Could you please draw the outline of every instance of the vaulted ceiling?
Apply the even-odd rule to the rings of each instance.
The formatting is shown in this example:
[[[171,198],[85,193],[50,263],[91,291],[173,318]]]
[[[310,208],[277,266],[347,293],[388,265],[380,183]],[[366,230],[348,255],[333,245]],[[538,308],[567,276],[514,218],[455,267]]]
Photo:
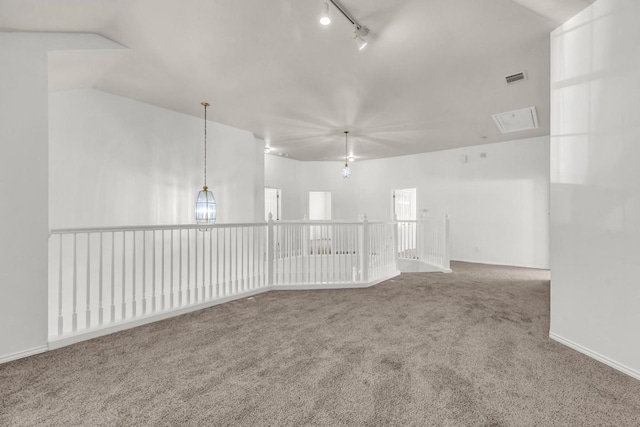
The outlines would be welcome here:
[[[343,129],[351,130],[350,150],[357,159],[389,157],[549,134],[549,32],[594,0],[343,0],[339,1],[360,23],[370,29],[368,48],[358,51],[353,40],[351,24],[331,6],[333,22],[328,28],[320,25],[318,20],[323,0],[29,0],[0,0],[0,31],[39,31],[96,32],[131,49],[123,53],[65,52],[50,55],[50,90],[62,90],[90,87],[198,117],[202,116],[201,101],[210,101],[209,116],[212,120],[251,131],[272,146],[273,152],[301,160],[335,160],[344,155]],[[492,121],[491,114],[533,106],[538,109],[540,128],[512,134],[501,134]],[[528,80],[507,86],[505,76],[525,70]]]

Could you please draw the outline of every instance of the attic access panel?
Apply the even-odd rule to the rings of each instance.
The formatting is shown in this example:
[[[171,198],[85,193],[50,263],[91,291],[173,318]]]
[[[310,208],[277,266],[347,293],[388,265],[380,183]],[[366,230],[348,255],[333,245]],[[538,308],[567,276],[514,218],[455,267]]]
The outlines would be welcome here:
[[[536,109],[535,107],[521,109],[492,115],[494,121],[499,129],[503,133],[508,133],[533,129],[538,129],[538,119]]]

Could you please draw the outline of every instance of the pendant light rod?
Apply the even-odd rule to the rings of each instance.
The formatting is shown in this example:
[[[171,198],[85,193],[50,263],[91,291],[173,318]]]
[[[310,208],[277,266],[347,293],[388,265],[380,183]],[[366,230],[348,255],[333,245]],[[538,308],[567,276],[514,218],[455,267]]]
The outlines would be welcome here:
[[[348,160],[348,136],[349,132],[350,131],[346,130],[344,131],[345,137],[345,165],[343,169],[342,170],[342,177],[345,179],[351,178],[350,177],[352,173],[350,167],[349,169]]]
[[[202,102],[201,104],[204,108],[204,183],[203,187],[206,192],[207,188],[206,182],[207,170],[207,108],[211,105],[207,102]]]
[[[348,21],[358,29],[362,28],[362,26],[353,18],[351,16],[336,0],[329,0],[345,17]]]
[[[344,131],[345,135],[345,166],[348,166],[348,139],[347,141],[349,131]]]

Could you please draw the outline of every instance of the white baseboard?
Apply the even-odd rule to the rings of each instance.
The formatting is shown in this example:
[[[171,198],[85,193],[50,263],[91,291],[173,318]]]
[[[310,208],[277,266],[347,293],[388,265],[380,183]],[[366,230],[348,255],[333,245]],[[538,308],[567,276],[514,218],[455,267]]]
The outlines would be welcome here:
[[[450,273],[453,271],[449,268],[443,268],[427,262],[422,260],[414,259],[399,259],[398,264],[400,271],[408,273],[418,272],[431,273]]]
[[[23,358],[37,354],[42,353],[48,350],[48,345],[43,345],[39,346],[33,348],[10,354],[2,356],[0,356],[0,364]]]
[[[468,263],[482,264],[500,266],[507,266],[512,267],[525,268],[545,270],[549,270],[551,268],[548,266],[538,266],[519,264],[507,263],[482,260],[472,259],[451,259],[451,261],[465,262]]]
[[[84,341],[151,323],[211,307],[231,301],[242,299],[272,290],[270,286],[245,292],[232,296],[212,301],[200,303],[177,309],[160,312],[133,319],[120,321],[103,326],[90,329],[84,332],[54,338],[49,340],[49,349],[52,350],[60,348]]]
[[[564,338],[554,333],[550,332],[549,337],[553,340],[573,349],[600,362],[605,364],[636,379],[640,380],[640,371],[638,371],[615,361],[574,342]]]
[[[367,288],[396,277],[400,275],[400,271],[397,271],[385,277],[370,282],[362,283],[333,283],[312,285],[304,284],[273,285],[268,287],[267,290],[314,290],[347,289]]]

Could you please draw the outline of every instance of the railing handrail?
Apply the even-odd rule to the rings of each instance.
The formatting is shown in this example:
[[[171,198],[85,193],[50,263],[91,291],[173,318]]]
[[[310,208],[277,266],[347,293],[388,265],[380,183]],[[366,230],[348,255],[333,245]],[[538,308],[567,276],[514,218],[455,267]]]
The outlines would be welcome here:
[[[446,220],[445,219],[446,218],[441,219],[429,219],[409,220],[403,220],[399,219],[395,222],[398,223],[441,223]]]
[[[312,226],[331,225],[362,225],[365,223],[362,221],[323,221],[319,220],[305,221],[280,221],[274,221],[274,225],[308,225]],[[367,221],[368,225],[384,224],[388,224],[393,225],[397,222],[389,221]]]
[[[364,222],[355,220],[354,221],[346,220],[335,221],[333,220],[274,220],[274,226],[279,224],[284,225],[306,225],[304,224],[313,225],[348,225],[361,224]]]
[[[259,222],[257,223],[223,223],[207,225],[195,224],[155,225],[129,226],[88,227],[84,228],[65,228],[51,229],[49,234],[84,234],[89,233],[112,232],[148,231],[159,230],[199,229],[211,229],[224,228],[268,226],[268,222]],[[278,220],[273,222],[274,225],[346,225],[363,224],[363,221],[353,220],[355,221],[345,220],[336,221],[310,220],[288,220],[286,221]],[[369,225],[380,224],[394,224],[397,222],[391,221],[368,221]]]
[[[428,262],[449,271],[449,220],[369,221],[366,216],[357,220],[321,221],[277,221],[204,225],[191,224],[124,226],[50,229],[50,258],[50,271],[49,281],[53,298],[57,298],[57,317],[49,317],[50,333],[62,336],[70,331],[89,330],[95,325],[113,324],[168,310],[181,310],[192,305],[232,299],[273,286],[360,286],[398,273],[398,258]]]
[[[210,229],[223,228],[268,226],[267,222],[261,223],[225,223],[205,225],[203,224],[187,224],[165,225],[128,226],[95,227],[81,228],[69,228],[51,229],[49,234],[79,234],[88,233],[111,232],[134,231],[172,230],[185,229]]]

